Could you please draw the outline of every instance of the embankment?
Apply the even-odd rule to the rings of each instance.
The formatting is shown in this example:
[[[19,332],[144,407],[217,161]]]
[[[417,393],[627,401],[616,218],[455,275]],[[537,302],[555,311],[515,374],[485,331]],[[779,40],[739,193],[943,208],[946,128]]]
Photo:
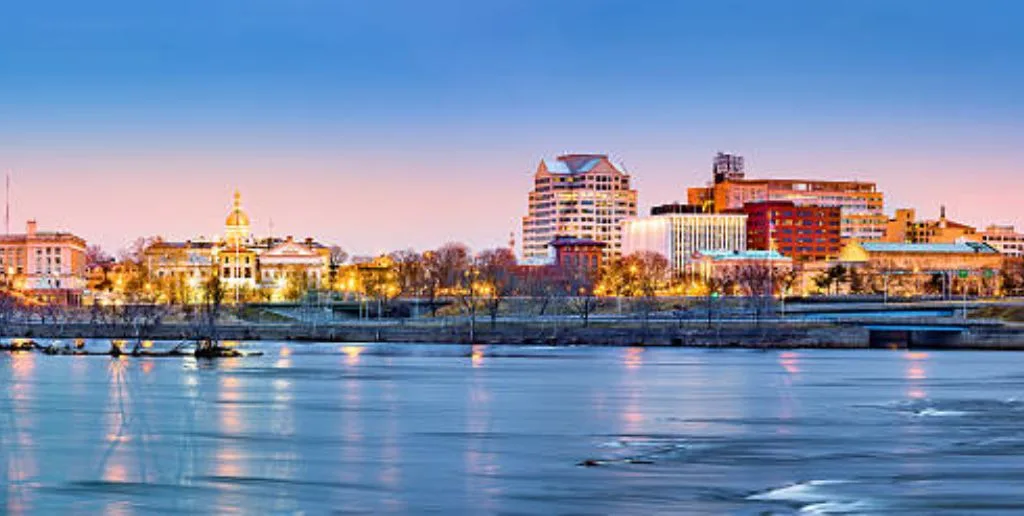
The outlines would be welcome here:
[[[486,322],[478,322],[472,336],[468,322],[394,322],[320,325],[300,324],[231,324],[218,327],[219,338],[226,340],[275,340],[345,342],[440,343],[471,343],[525,345],[675,346],[776,348],[866,348],[880,345],[865,325],[851,322],[795,322],[791,321],[735,322],[707,325],[702,322],[655,321],[646,324],[636,321],[603,321],[584,326],[577,319],[553,322],[499,322],[493,326]],[[186,340],[194,338],[193,330],[184,324],[164,324],[140,336],[131,326],[112,324],[21,324],[9,326],[4,334],[8,337],[47,338],[86,338]],[[963,331],[940,342],[920,338],[907,340],[910,346],[924,348],[1024,350],[1024,327],[980,321],[975,324],[964,324]],[[898,341],[883,346],[901,346]]]

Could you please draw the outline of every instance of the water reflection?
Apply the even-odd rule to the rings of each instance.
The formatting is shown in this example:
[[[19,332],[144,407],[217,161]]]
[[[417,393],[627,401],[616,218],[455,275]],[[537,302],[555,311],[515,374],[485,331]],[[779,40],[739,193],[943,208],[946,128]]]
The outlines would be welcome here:
[[[484,345],[476,344],[471,346],[471,364],[473,368],[478,368],[482,366],[484,362],[486,346]]]
[[[494,513],[497,509],[497,501],[503,492],[496,477],[500,471],[497,455],[489,448],[495,444],[491,436],[492,430],[491,394],[484,380],[475,375],[468,389],[466,407],[466,424],[465,460],[467,472],[466,483],[467,496],[474,507],[486,513]]]
[[[35,399],[33,376],[36,366],[36,354],[21,352],[12,352],[8,361],[11,371],[12,386],[9,390],[10,409],[7,415],[5,427],[0,435],[7,461],[6,512],[10,514],[23,514],[32,503],[31,486],[39,473],[35,453],[34,431],[37,423],[32,405]]]
[[[359,364],[360,360],[360,356],[365,348],[360,346],[342,346],[342,352],[345,356],[345,364],[349,366],[355,366]]]
[[[922,352],[908,352],[903,355],[907,363],[904,374],[904,377],[907,382],[906,396],[911,399],[919,400],[927,398],[927,392],[924,387],[923,383],[929,378],[925,367],[926,363],[929,358],[929,354]]]
[[[779,354],[779,363],[788,374],[794,376],[800,373],[799,361],[800,355],[795,352],[787,351]]]
[[[642,347],[631,347],[624,350],[624,364],[627,369],[638,369],[643,363],[643,354],[645,353],[646,349]]]

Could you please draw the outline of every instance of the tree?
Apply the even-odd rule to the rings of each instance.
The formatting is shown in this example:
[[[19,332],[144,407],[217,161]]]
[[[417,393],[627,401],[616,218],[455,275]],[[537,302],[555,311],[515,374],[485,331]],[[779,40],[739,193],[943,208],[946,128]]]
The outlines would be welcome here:
[[[460,288],[463,284],[465,272],[470,269],[469,249],[462,243],[448,243],[436,250],[425,252],[423,258],[425,280],[424,285],[424,292],[428,299],[432,315],[436,317],[437,305],[437,299],[446,292],[450,293]]]
[[[704,301],[706,313],[707,329],[711,329],[715,317],[720,314],[719,306],[723,295],[727,293],[734,283],[730,269],[721,269],[716,271],[704,279]]]
[[[595,275],[591,269],[587,268],[577,268],[569,272],[567,284],[567,289],[569,297],[569,306],[571,310],[580,316],[584,327],[588,327],[591,314],[597,309],[598,301],[595,290]]]
[[[90,269],[94,267],[106,265],[113,261],[113,257],[107,253],[98,245],[89,245],[86,249],[85,258],[86,268]]]
[[[863,294],[867,292],[868,287],[865,281],[864,273],[857,268],[853,267],[850,267],[847,274],[850,293],[855,294]]]
[[[504,299],[512,294],[515,288],[517,280],[516,271],[517,266],[514,252],[507,248],[498,248],[482,251],[475,258],[475,268],[478,272],[478,278],[484,299],[484,303],[490,317],[492,329],[496,326],[497,315]]]
[[[339,246],[333,245],[328,248],[328,280],[329,288],[333,290],[336,288],[339,277],[338,273],[342,266],[348,261],[349,257],[348,253]]]
[[[645,324],[648,320],[650,313],[655,307],[657,293],[664,285],[669,275],[670,266],[667,259],[659,253],[648,251],[642,251],[627,256],[623,259],[622,264],[627,284],[626,291],[633,296],[641,299],[640,308]]]
[[[1024,258],[1008,258],[1003,261],[1003,266],[1000,271],[1000,278],[1001,288],[1004,295],[1017,296],[1024,294]]]
[[[203,302],[199,311],[192,322],[195,329],[197,341],[195,356],[200,357],[215,357],[220,351],[218,332],[218,324],[226,291],[220,277],[215,274],[205,282],[203,292]]]
[[[392,252],[389,256],[393,264],[395,280],[398,290],[398,296],[409,295],[419,297],[425,288],[425,266],[422,254],[410,249]]]
[[[544,267],[533,267],[522,271],[521,281],[519,288],[523,295],[527,296],[537,304],[537,316],[544,316],[553,298],[558,294],[572,291],[571,287],[567,288],[558,281],[551,273],[551,269]]]
[[[6,335],[10,325],[13,321],[20,307],[20,301],[9,290],[5,289],[0,290],[0,337]]]
[[[372,262],[357,265],[363,295],[376,301],[378,319],[388,309],[391,301],[400,293],[393,261],[385,256],[377,259]]]
[[[831,267],[815,278],[815,284],[821,289],[825,291],[826,295],[832,294],[834,285],[835,293],[838,294],[839,285],[845,280],[847,274],[847,270],[842,264],[838,264]]]
[[[775,278],[776,272],[772,264],[768,262],[750,262],[735,266],[734,272],[737,285],[748,298],[752,305],[756,324],[760,323],[763,312],[767,310],[773,299],[775,284]]]

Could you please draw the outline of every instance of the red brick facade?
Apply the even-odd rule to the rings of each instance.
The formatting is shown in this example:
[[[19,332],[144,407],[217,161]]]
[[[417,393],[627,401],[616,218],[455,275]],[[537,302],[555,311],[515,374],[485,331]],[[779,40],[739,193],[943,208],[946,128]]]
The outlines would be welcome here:
[[[747,249],[768,250],[773,249],[795,261],[819,261],[835,259],[839,256],[842,247],[841,240],[841,212],[840,207],[799,206],[787,201],[746,203],[742,212],[748,215],[747,228]]]

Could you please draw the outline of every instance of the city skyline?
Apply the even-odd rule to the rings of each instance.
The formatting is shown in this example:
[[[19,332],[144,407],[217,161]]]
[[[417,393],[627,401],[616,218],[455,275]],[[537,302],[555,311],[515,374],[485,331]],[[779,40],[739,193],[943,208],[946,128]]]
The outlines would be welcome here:
[[[911,206],[932,219],[944,203],[956,221],[1023,225],[1015,194],[1024,187],[1020,88],[1024,40],[1012,25],[1022,8],[1009,1],[969,7],[957,2],[871,2],[816,8],[814,2],[789,1],[763,6],[756,2],[630,6],[623,2],[476,4],[443,2],[428,8],[407,2],[367,5],[313,2],[287,7],[270,3],[187,2],[161,7],[112,2],[86,8],[67,1],[45,6],[18,4],[1,22],[0,84],[0,170],[13,172],[12,232],[34,217],[43,227],[73,231],[113,252],[136,237],[157,234],[173,240],[217,233],[234,189],[242,190],[256,233],[280,235],[313,236],[361,255],[409,247],[424,249],[457,239],[477,248],[504,245],[526,211],[526,198],[538,160],[568,152],[604,152],[625,163],[639,192],[639,213],[656,204],[685,200],[685,188],[706,182],[716,150],[744,155],[749,176],[875,181],[886,194],[886,212]]]

